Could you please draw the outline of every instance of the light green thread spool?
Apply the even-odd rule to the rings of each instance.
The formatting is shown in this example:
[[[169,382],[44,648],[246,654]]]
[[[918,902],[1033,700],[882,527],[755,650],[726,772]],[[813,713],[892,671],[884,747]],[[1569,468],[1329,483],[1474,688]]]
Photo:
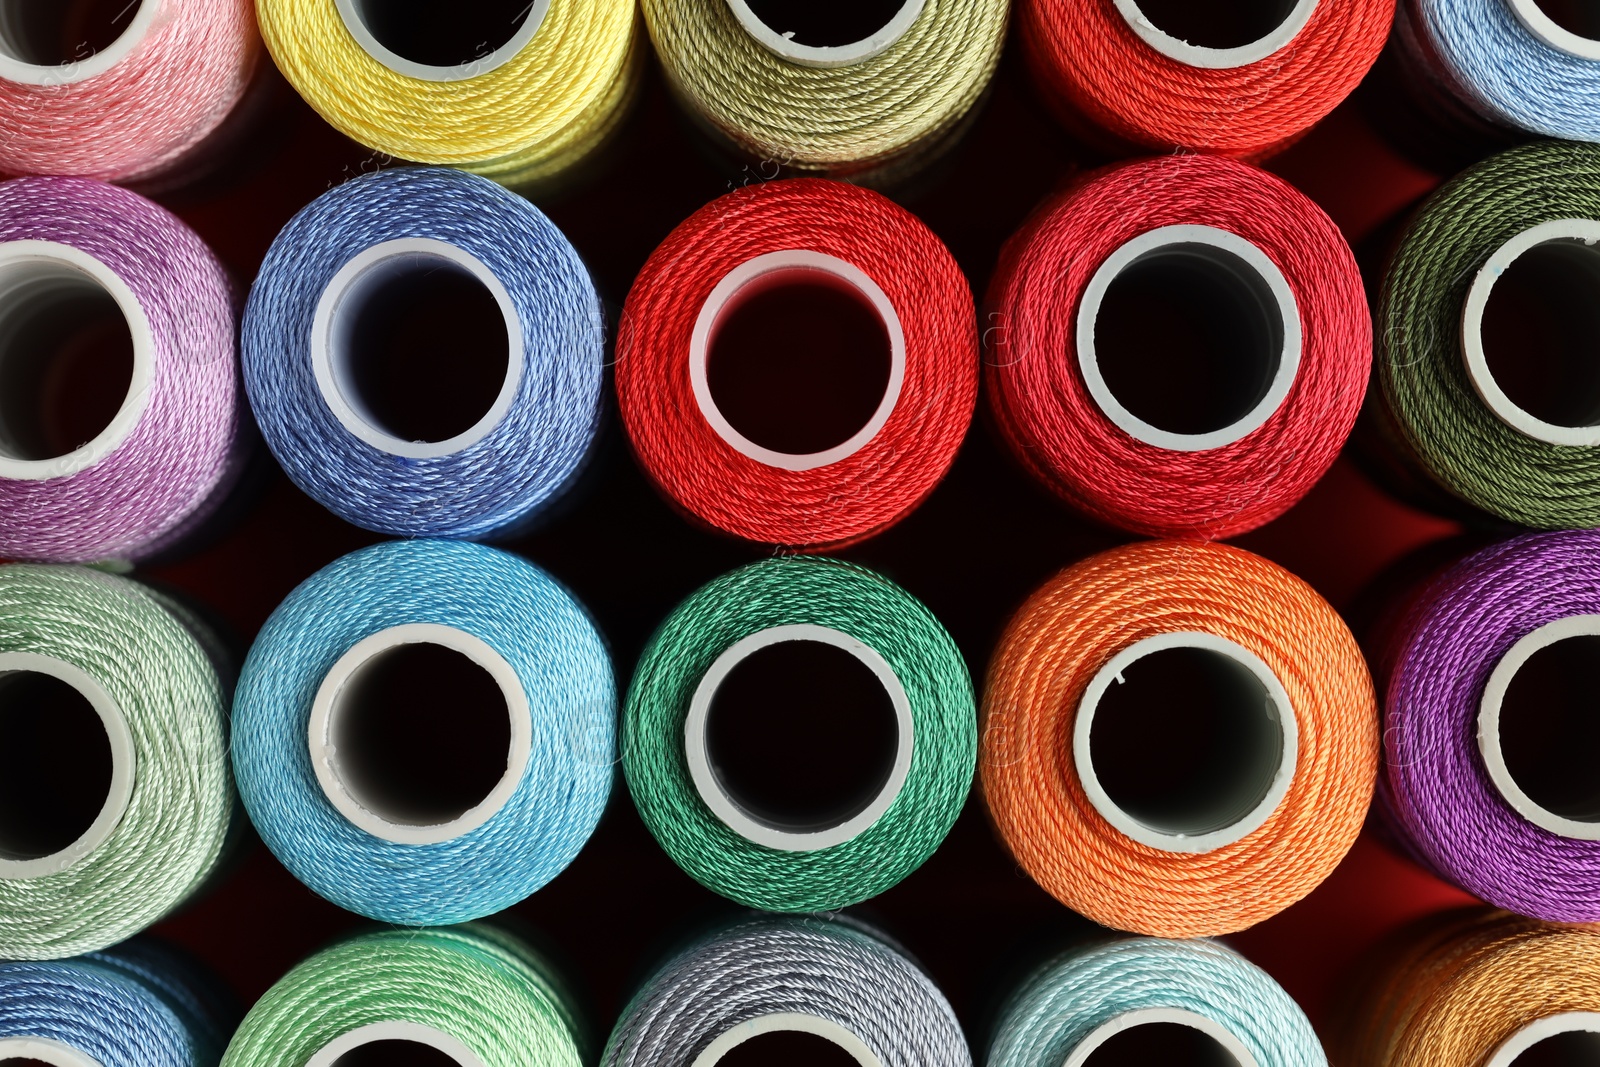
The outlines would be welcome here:
[[[62,958],[109,947],[152,925],[192,896],[215,871],[228,840],[236,803],[228,760],[224,686],[187,613],[132,581],[86,568],[16,564],[0,567],[0,746],[11,768],[0,786],[0,958],[19,960]]]
[[[573,1001],[546,962],[525,943],[491,924],[477,923],[424,930],[380,930],[333,945],[305,960],[269,990],[245,1018],[222,1059],[222,1067],[336,1067],[345,1054],[375,1042],[401,1041],[431,1047],[464,1067],[581,1067],[588,1057]]]
[[[678,865],[705,886],[748,906],[783,912],[832,911],[866,899],[896,884],[929,857],[946,836],[968,794],[975,764],[976,721],[972,686],[964,662],[950,637],[923,605],[888,579],[863,568],[827,559],[787,558],[750,565],[709,583],[677,608],[653,637],[636,670],[623,720],[623,765],[631,793],[647,826]],[[778,816],[757,809],[728,782],[725,753],[722,765],[707,738],[711,703],[742,660],[790,641],[827,644],[856,658],[866,685],[880,684],[894,713],[881,770],[859,802],[824,819]],[[805,679],[779,676],[766,692]],[[736,714],[761,715],[758,704]]]

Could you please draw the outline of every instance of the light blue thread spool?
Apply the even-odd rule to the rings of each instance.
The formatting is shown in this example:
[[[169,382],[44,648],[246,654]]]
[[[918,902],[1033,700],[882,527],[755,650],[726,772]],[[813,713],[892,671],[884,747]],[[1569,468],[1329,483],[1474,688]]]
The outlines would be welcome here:
[[[988,1067],[1114,1067],[1139,1061],[1135,1048],[1152,1055],[1154,1046],[1137,1044],[1152,1039],[1178,1042],[1191,1061],[1230,1067],[1327,1067],[1326,1055],[1302,1010],[1265,972],[1217,942],[1126,938],[1091,944],[1063,953],[1033,972],[1007,1002],[993,1036],[986,1061]],[[1158,1028],[1174,1028],[1176,1032],[1158,1033]]]
[[[603,310],[586,269],[570,243],[537,208],[486,179],[447,169],[404,168],[363,175],[324,194],[292,219],[273,243],[252,289],[243,322],[241,347],[247,391],[268,445],[294,483],[332,511],[357,526],[395,536],[474,539],[511,535],[545,510],[581,473],[600,426],[605,347]],[[416,430],[394,425],[374,398],[372,361],[386,356],[363,348],[365,339],[414,285],[437,284],[443,278],[476,293],[487,316],[505,320],[507,355],[503,379],[478,420],[440,440],[415,440]],[[463,352],[438,352],[437,380],[449,378]]]
[[[607,648],[586,612],[563,587],[538,568],[506,552],[461,542],[421,540],[384,543],[344,556],[308,579],[269,618],[245,662],[234,707],[233,757],[243,800],[264,842],[297,878],[333,903],[377,920],[413,926],[452,924],[498,912],[538,890],[572,861],[596,826],[611,790],[615,757],[615,687]],[[402,701],[393,698],[397,667],[415,669],[421,658],[455,687],[447,704],[425,706],[420,720],[396,720]],[[490,773],[444,793],[429,793],[434,770],[444,773],[464,760]],[[394,756],[395,732],[420,738],[421,763]],[[448,754],[453,732],[466,738],[461,758]]]

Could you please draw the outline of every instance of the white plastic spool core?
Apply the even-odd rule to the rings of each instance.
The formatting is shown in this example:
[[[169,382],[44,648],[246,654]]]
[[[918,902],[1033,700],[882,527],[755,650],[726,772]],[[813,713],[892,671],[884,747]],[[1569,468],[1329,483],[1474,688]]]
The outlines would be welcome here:
[[[128,24],[108,46],[93,52],[86,41],[66,55],[61,54],[63,21],[77,6],[65,0],[11,0],[0,4],[0,80],[39,86],[59,86],[83,81],[112,70],[144,42],[162,9],[162,0],[133,0],[134,11]]]
[[[482,440],[503,421],[516,400],[524,371],[523,332],[520,317],[505,286],[481,260],[459,247],[434,239],[406,238],[379,243],[354,256],[332,278],[318,301],[312,323],[311,354],[314,376],[325,403],[348,431],[373,447],[397,456],[416,459],[442,458],[459,452]],[[357,330],[364,313],[383,298],[383,291],[391,282],[443,270],[468,274],[487,289],[501,310],[506,330],[507,362],[504,380],[488,411],[466,431],[442,441],[405,441],[390,433],[373,412],[356,381]],[[441,360],[440,374],[450,373],[448,360]]]
[[[1208,1060],[1208,1067],[1259,1067],[1258,1061],[1236,1035],[1215,1020],[1187,1009],[1158,1007],[1131,1010],[1117,1015],[1098,1026],[1086,1036],[1070,1051],[1060,1067],[1121,1067],[1115,1062],[1106,1062],[1105,1054],[1095,1057],[1107,1043],[1123,1034],[1144,1026],[1162,1024],[1178,1025],[1197,1031],[1215,1043],[1216,1057]]]
[[[1298,753],[1298,721],[1282,683],[1259,656],[1233,641],[1204,632],[1171,632],[1140,640],[1118,652],[1092,677],[1079,703],[1074,727],[1072,756],[1077,774],[1092,805],[1116,829],[1136,842],[1169,852],[1206,853],[1233,843],[1256,831],[1280,805],[1292,784]],[[1208,783],[1205,795],[1186,796],[1180,813],[1166,813],[1158,817],[1130,812],[1112,796],[1102,777],[1111,768],[1097,769],[1092,742],[1094,725],[1112,686],[1124,684],[1124,675],[1136,662],[1177,650],[1202,653],[1207,669],[1213,668],[1228,681],[1224,743],[1238,756],[1238,772],[1223,781]]]
[[[11,676],[28,674],[45,675],[69,686],[92,708],[104,729],[110,756],[110,775],[97,816],[77,838],[59,850],[43,855],[6,849],[6,840],[13,835],[0,826],[0,879],[28,879],[44,877],[65,871],[98,849],[109,838],[126,813],[134,785],[137,768],[136,748],[123,712],[103,686],[80,667],[55,658],[31,652],[0,652],[0,708],[8,704],[7,683]],[[32,763],[47,754],[8,752],[8,757]]]
[[[1137,0],[1114,0],[1120,15],[1143,41],[1165,56],[1187,66],[1212,69],[1236,68],[1263,60],[1290,45],[1305,27],[1317,7],[1319,0],[1283,0],[1275,14],[1274,24],[1255,40],[1230,47],[1212,47],[1190,43],[1165,31],[1141,8]],[[1236,4],[1240,0],[1225,0]]]
[[[523,17],[511,35],[499,47],[488,48],[488,41],[483,41],[455,62],[440,64],[419,62],[398,53],[379,39],[386,35],[383,21],[407,14],[392,0],[335,0],[335,6],[345,27],[359,46],[374,60],[395,73],[418,80],[436,82],[452,82],[468,80],[494,71],[510,61],[526,47],[538,31],[549,8],[550,0],[530,0],[515,9]]]
[[[4,1067],[13,1061],[34,1061],[54,1067],[104,1067],[100,1061],[72,1046],[49,1038],[9,1037],[0,1039],[0,1067]]]
[[[776,3],[772,0],[727,0],[728,5],[744,31],[757,42],[785,60],[801,65],[824,68],[844,67],[864,62],[882,53],[899,41],[922,13],[927,0],[901,0],[886,20],[869,30],[843,34],[823,32],[820,37],[807,44],[806,35],[791,28],[786,20],[806,17],[806,7],[827,11],[813,0],[791,0]]]
[[[1302,326],[1295,295],[1277,265],[1253,243],[1229,231],[1205,225],[1176,225],[1154,229],[1134,237],[1112,252],[1092,276],[1080,299],[1075,332],[1079,368],[1092,399],[1111,422],[1137,440],[1174,451],[1201,451],[1229,445],[1259,428],[1281,407],[1296,379],[1302,355]],[[1242,412],[1225,425],[1201,433],[1176,432],[1156,426],[1133,412],[1111,389],[1097,349],[1097,328],[1108,291],[1120,276],[1136,268],[1141,271],[1177,268],[1187,273],[1202,271],[1231,287],[1237,300],[1224,310],[1238,328],[1233,342],[1243,357],[1254,357],[1267,372],[1263,380],[1239,383],[1235,407]]]
[[[155,348],[153,330],[134,292],[109,266],[77,248],[56,242],[26,240],[0,243],[0,479],[38,481],[75,474],[95,464],[120,445],[137,426],[148,404]],[[60,356],[62,345],[88,321],[103,314],[109,298],[125,322],[132,345],[132,365],[127,393],[111,420],[88,442],[63,455],[39,458],[19,440],[27,435],[7,415],[9,394],[27,404],[36,403],[38,384]]]
[[[836,257],[808,250],[784,250],[753,257],[729,272],[712,291],[700,309],[691,337],[689,356],[691,387],[699,410],[712,430],[735,450],[768,466],[791,471],[812,470],[850,457],[870,442],[890,419],[900,396],[906,372],[906,349],[903,327],[890,299],[864,271]],[[759,291],[801,280],[813,272],[821,272],[846,284],[872,307],[884,327],[890,346],[890,372],[882,399],[868,421],[848,439],[835,447],[808,454],[789,454],[768,449],[750,440],[733,427],[714,399],[709,382],[709,358],[719,321],[745,298]]]
[[[1584,14],[1582,32],[1575,32],[1558,22],[1548,14],[1540,0],[1506,0],[1521,23],[1539,40],[1551,47],[1581,59],[1600,61],[1600,20],[1589,3],[1573,4],[1574,13]]]
[[[448,841],[471,832],[492,818],[514,796],[530,758],[532,727],[530,704],[514,668],[495,650],[479,637],[451,627],[432,623],[413,623],[383,629],[361,640],[342,655],[324,677],[315,696],[308,726],[308,744],[314,772],[326,797],[347,820],[368,833],[393,843],[420,845]],[[490,675],[503,697],[510,731],[504,772],[482,800],[449,820],[425,822],[388,804],[362,777],[354,762],[362,755],[351,750],[360,740],[351,723],[382,709],[372,707],[364,675],[387,656],[404,653],[405,645],[434,644],[457,652]],[[448,729],[452,717],[442,712],[438,717],[442,728]]]
[[[484,1061],[459,1039],[427,1025],[406,1021],[383,1021],[365,1025],[346,1032],[323,1046],[310,1056],[304,1067],[337,1067],[346,1055],[379,1042],[404,1042],[428,1047],[444,1055],[461,1067],[486,1067]]]
[[[839,630],[812,624],[789,624],[764,629],[739,640],[722,652],[702,677],[691,699],[684,727],[685,756],[697,793],[716,817],[736,833],[754,843],[782,851],[801,852],[821,850],[847,842],[875,824],[893,804],[906,784],[914,752],[915,738],[909,698],[897,674],[876,650]],[[782,826],[755,816],[732,795],[715,769],[708,738],[712,705],[719,689],[736,666],[756,652],[783,642],[814,641],[844,650],[869,669],[890,699],[896,726],[895,747],[891,765],[881,787],[858,813],[833,826],[803,830]]]
[[[1548,421],[1524,409],[1509,397],[1490,369],[1484,335],[1484,317],[1495,287],[1517,259],[1537,249],[1562,255],[1562,268],[1595,293],[1594,300],[1600,301],[1600,229],[1600,221],[1589,219],[1561,219],[1542,223],[1520,233],[1499,247],[1478,271],[1470,287],[1462,310],[1461,343],[1467,374],[1480,398],[1497,418],[1523,435],[1551,444],[1590,447],[1600,444],[1600,410],[1593,411],[1586,425],[1568,426]],[[1564,355],[1591,363],[1592,352],[1587,347]],[[1600,396],[1581,398],[1600,401]]]
[[[804,1013],[784,1012],[760,1016],[737,1025],[718,1035],[693,1062],[692,1067],[714,1067],[736,1048],[759,1036],[785,1032],[804,1033],[823,1038],[847,1053],[861,1067],[883,1067],[882,1061],[856,1034],[835,1021]]]
[[[1552,621],[1523,636],[1503,655],[1491,673],[1478,707],[1478,745],[1486,770],[1499,793],[1517,813],[1535,825],[1568,839],[1600,841],[1600,775],[1586,774],[1575,784],[1584,795],[1564,812],[1554,811],[1530,796],[1525,786],[1544,793],[1540,783],[1520,780],[1509,764],[1503,743],[1502,720],[1507,695],[1519,674],[1536,654],[1561,642],[1579,639],[1567,649],[1579,655],[1582,676],[1571,680],[1584,695],[1591,694],[1600,675],[1600,615],[1579,615]],[[1579,760],[1586,771],[1592,765],[1587,759]],[[1579,712],[1587,716],[1589,709],[1586,703]]]
[[[1540,1045],[1537,1062],[1544,1065],[1558,1064],[1564,1067],[1593,1067],[1600,1062],[1600,1013],[1586,1012],[1569,1012],[1545,1017],[1525,1025],[1495,1050],[1484,1067],[1514,1067],[1525,1053]]]

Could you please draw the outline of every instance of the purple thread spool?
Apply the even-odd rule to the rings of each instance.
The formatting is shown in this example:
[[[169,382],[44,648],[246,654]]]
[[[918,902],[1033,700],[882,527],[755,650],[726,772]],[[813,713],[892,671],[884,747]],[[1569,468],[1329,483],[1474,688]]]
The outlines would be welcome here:
[[[226,273],[200,238],[172,214],[128,190],[84,179],[26,178],[0,184],[0,557],[53,562],[133,561],[162,551],[193,528],[238,469],[240,418],[234,301]]]
[[[1475,553],[1440,575],[1414,604],[1396,635],[1385,702],[1384,770],[1387,811],[1415,857],[1444,877],[1494,905],[1539,919],[1561,922],[1600,921],[1600,707],[1600,531],[1528,534]]]

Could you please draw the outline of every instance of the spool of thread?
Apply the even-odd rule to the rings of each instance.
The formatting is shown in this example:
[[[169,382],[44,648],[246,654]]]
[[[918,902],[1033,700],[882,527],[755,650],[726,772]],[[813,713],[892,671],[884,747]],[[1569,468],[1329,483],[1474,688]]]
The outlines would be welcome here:
[[[0,14],[0,172],[78,176],[119,182],[148,180],[178,168],[225,120],[245,96],[260,58],[261,46],[251,1],[132,0],[119,10],[60,0],[11,0]]]
[[[608,799],[615,760],[615,691],[608,651],[585,610],[543,570],[498,550],[458,542],[403,541],[379,544],[338,559],[301,584],[268,619],[245,662],[234,707],[233,757],[242,798],[264,843],[300,881],[339,906],[383,922],[419,926],[447,924],[494,914],[527,897],[567,867],[593,831]]]
[[[1441,1064],[1471,1064],[1486,1067],[1534,1067],[1539,1064],[1576,1065],[1591,1063],[1600,1052],[1600,936],[1593,929],[1556,927],[1483,908],[1431,917],[1406,930],[1380,949],[1376,966],[1360,977],[1362,992],[1350,1019],[1330,1031],[1330,1054],[1337,1067],[1419,1067]]]
[[[1447,183],[1426,202],[1406,228],[1385,275],[1377,316],[1377,370],[1388,434],[1401,444],[1405,459],[1453,494],[1491,514],[1521,525],[1550,529],[1600,527],[1600,374],[1591,357],[1591,336],[1600,326],[1600,251],[1591,245],[1600,238],[1600,147],[1549,142],[1519,147],[1493,157]]]
[[[256,0],[262,34],[279,68],[304,99],[336,129],[369,148],[399,159],[458,167],[519,187],[549,179],[590,157],[619,126],[641,77],[643,56],[633,0],[500,0],[468,6],[442,6],[410,0]]]
[[[1158,936],[1183,937],[1232,933],[1270,917],[1302,898],[1326,878],[1355,841],[1372,797],[1379,743],[1373,688],[1357,644],[1335,611],[1304,582],[1266,560],[1227,546],[1147,541],[1103,552],[1063,571],[1034,594],[1012,619],[990,664],[983,709],[980,777],[993,822],[1022,868],[1059,901],[1105,926]]]
[[[924,605],[882,576],[850,564],[818,558],[786,558],[749,565],[705,585],[675,610],[653,637],[636,668],[623,719],[623,766],[631,793],[647,826],[674,861],[703,885],[748,906],[771,911],[808,912],[838,909],[874,896],[901,881],[935,851],[957,818],[970,788],[976,752],[976,720],[971,682],[958,648]]]
[[[1483,137],[1510,131],[1575,141],[1600,142],[1600,14],[1591,5],[1553,0],[1399,0],[1393,45],[1406,89],[1430,119],[1455,133]]]
[[[1477,552],[1440,575],[1406,612],[1382,658],[1392,667],[1385,688],[1384,777],[1386,808],[1413,855],[1448,880],[1496,906],[1554,922],[1600,922],[1600,796],[1587,755],[1598,740],[1589,700],[1600,666],[1600,532],[1584,531],[1526,535]]]
[[[900,520],[929,494],[949,469],[970,422],[977,388],[977,328],[970,290],[951,254],[925,224],[878,193],[834,182],[800,178],[748,186],[715,200],[682,223],[652,255],[629,292],[618,335],[616,379],[621,415],[641,465],[673,503],[711,527],[754,541],[794,547],[837,547],[869,536]]]
[[[792,0],[644,0],[642,7],[658,55],[680,103],[699,125],[735,154],[787,172],[864,178],[875,172],[885,177],[916,159],[934,155],[950,141],[982,99],[1000,57],[1007,23],[1007,0],[882,0],[861,4],[818,4]]]
[[[1181,149],[1260,159],[1293,143],[1351,93],[1381,53],[1394,14],[1395,0],[1289,0],[1268,4],[1196,3],[1190,0],[1018,0],[1017,16],[1023,55],[1042,97],[1069,129],[1121,154],[1131,151]]]
[[[330,190],[298,214],[275,239],[249,297],[242,343],[246,388],[267,443],[294,482],[343,520],[392,536],[475,538],[509,536],[548,507],[579,475],[599,430],[604,372],[604,318],[593,284],[574,247],[536,207],[486,180],[444,169],[407,168],[367,174]]]
[[[0,567],[0,747],[9,765],[0,780],[0,959],[35,960],[69,957],[115,945],[164,917],[196,892],[217,867],[233,820],[235,798],[227,761],[227,722],[222,685],[190,616],[178,617],[156,595],[131,581],[83,568],[15,564]]]
[[[990,396],[998,425],[1019,460],[1066,500],[1103,522],[1154,536],[1212,538],[1239,535],[1276,517],[1304,496],[1334,462],[1358,415],[1370,369],[1372,328],[1358,267],[1336,225],[1311,201],[1281,179],[1244,164],[1212,157],[1168,156],[1101,170],[1051,202],[1008,242],[988,296],[996,327],[987,331]]]
[[[1242,1067],[1326,1067],[1327,1059],[1305,1013],[1269,975],[1219,942],[1128,938],[1086,944],[1058,955],[1029,975],[1008,1000],[993,1034],[986,1062],[991,1067],[1109,1067],[1116,1064],[1173,1063]]]
[[[224,269],[196,234],[161,207],[121,188],[85,180],[29,178],[0,184],[0,515],[0,557],[55,562],[145,559],[179,540],[237,478],[242,458],[233,297]]]
[[[551,966],[525,942],[491,925],[475,923],[442,929],[373,931],[328,947],[298,965],[268,991],[247,1014],[221,1060],[223,1067],[333,1067],[337,1064],[396,1062],[452,1064],[456,1067],[579,1067],[588,1060],[573,1000]]]
[[[827,919],[757,918],[738,923],[677,953],[649,978],[617,1022],[601,1060],[602,1067],[652,1067],[665,1064],[711,1067],[723,1062],[756,1063],[787,1057],[781,1062],[853,1062],[861,1067],[970,1067],[972,1060],[961,1030],[945,997],[915,962],[870,931],[840,916]]]
[[[62,961],[0,963],[0,1062],[25,1067],[215,1067],[238,1014],[226,997],[218,992],[219,982],[192,960],[157,942],[139,939],[113,949]]]

